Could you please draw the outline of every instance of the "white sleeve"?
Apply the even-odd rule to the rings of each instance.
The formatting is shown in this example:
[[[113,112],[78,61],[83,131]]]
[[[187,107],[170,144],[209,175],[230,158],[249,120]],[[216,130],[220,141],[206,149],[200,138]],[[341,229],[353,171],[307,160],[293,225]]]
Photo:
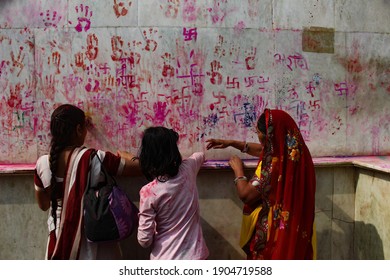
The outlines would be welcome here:
[[[39,191],[42,190],[42,187],[45,188],[49,187],[51,183],[51,176],[52,176],[50,168],[49,157],[48,155],[43,155],[37,160],[35,169],[36,175],[37,176],[38,176],[42,186],[39,185],[34,178],[35,184],[35,190]]]

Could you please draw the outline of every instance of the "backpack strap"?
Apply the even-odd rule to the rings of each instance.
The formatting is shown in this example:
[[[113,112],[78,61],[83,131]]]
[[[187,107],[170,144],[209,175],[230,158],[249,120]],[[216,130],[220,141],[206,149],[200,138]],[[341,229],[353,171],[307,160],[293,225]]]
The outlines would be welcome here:
[[[115,185],[117,184],[114,176],[113,176],[108,172],[100,158],[98,154],[97,157],[99,161],[101,164],[101,170],[102,170],[105,177],[105,180],[106,182],[108,177],[111,178],[111,179]]]
[[[87,183],[85,188],[84,195],[85,197],[85,195],[88,191],[90,188],[91,181],[92,167],[92,161],[95,155],[97,155],[97,150],[94,150],[91,154],[90,156],[88,172],[89,172],[88,177]]]

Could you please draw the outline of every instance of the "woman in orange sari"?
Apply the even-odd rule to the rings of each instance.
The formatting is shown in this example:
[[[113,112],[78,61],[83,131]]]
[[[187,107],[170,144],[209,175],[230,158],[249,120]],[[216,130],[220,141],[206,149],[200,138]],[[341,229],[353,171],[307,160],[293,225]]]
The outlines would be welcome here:
[[[208,140],[207,149],[219,149],[231,146],[251,155],[259,157],[259,163],[256,171],[252,178],[248,180],[244,173],[243,162],[238,156],[232,156],[229,163],[235,174],[235,184],[240,199],[244,202],[243,219],[240,244],[247,255],[247,259],[314,259],[312,238],[313,234],[316,183],[314,166],[311,155],[294,120],[285,111],[266,109],[257,122],[256,129],[260,143],[248,143],[234,140],[212,139]]]

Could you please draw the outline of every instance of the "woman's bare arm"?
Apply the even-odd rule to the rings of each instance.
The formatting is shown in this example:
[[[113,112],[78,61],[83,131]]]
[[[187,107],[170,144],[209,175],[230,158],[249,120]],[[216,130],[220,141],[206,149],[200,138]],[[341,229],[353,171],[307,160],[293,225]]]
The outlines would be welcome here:
[[[228,147],[232,147],[236,149],[246,153],[252,156],[260,157],[262,150],[262,145],[259,143],[240,141],[228,139],[210,139],[205,141],[208,143],[206,148],[209,150],[210,149],[224,149]]]

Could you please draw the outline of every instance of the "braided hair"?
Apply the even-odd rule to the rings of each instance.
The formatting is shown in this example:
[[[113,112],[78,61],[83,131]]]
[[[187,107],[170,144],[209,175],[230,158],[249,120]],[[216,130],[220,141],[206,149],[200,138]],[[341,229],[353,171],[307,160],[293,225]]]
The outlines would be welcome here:
[[[74,105],[64,104],[55,109],[51,116],[50,128],[51,138],[49,162],[51,173],[52,174],[51,179],[51,214],[54,220],[54,224],[56,228],[57,217],[56,212],[58,206],[58,189],[55,176],[57,172],[59,154],[66,148],[75,145],[73,136],[74,137],[78,125],[85,126],[85,115],[83,111]]]

